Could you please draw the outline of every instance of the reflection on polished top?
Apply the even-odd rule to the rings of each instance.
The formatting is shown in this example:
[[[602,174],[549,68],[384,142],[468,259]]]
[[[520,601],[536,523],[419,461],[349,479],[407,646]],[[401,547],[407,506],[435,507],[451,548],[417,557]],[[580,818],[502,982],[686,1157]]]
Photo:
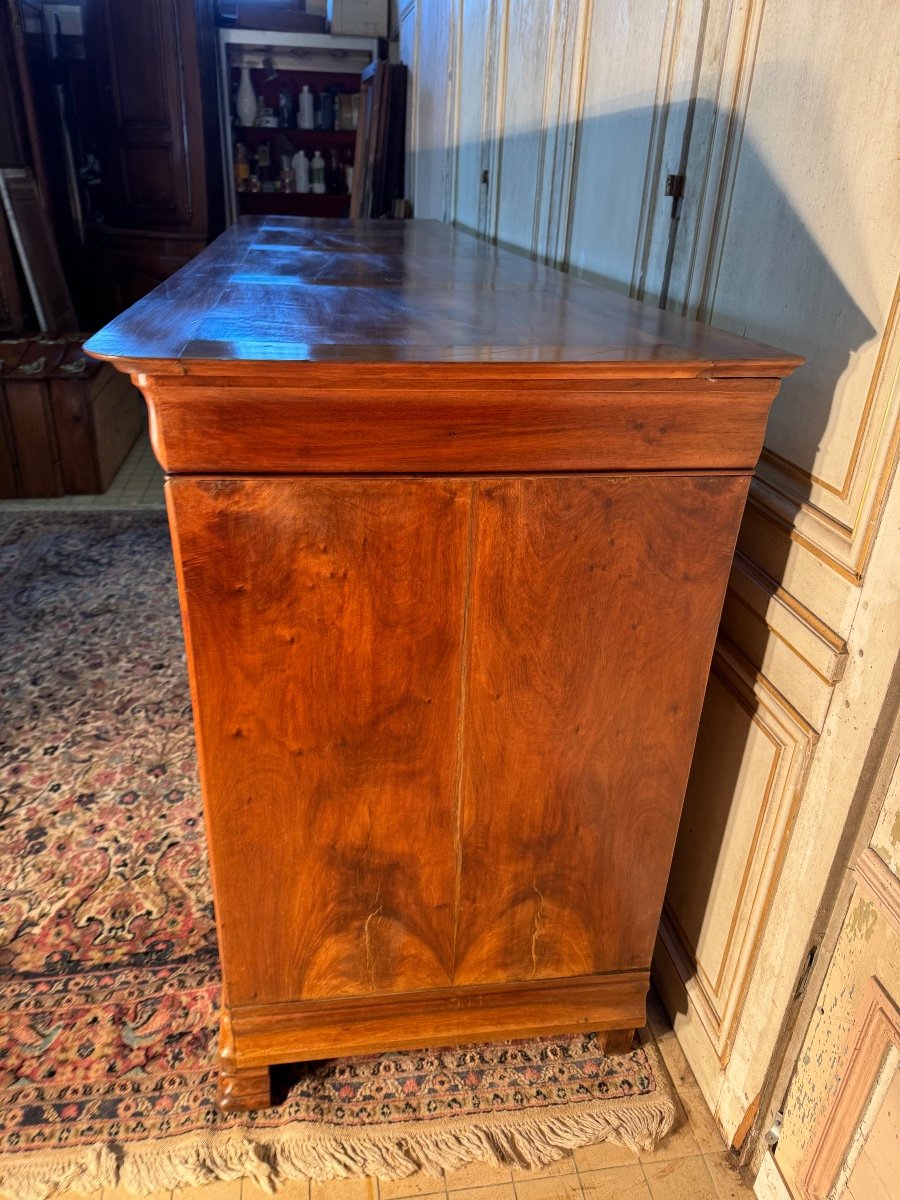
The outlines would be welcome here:
[[[598,373],[615,373],[615,365],[629,365],[629,374],[783,376],[802,361],[784,352],[672,315],[500,249],[436,221],[352,221],[271,217],[243,218],[187,266],[89,340],[86,349],[93,355],[160,371],[202,369],[202,365],[224,362],[417,363],[597,363]]]

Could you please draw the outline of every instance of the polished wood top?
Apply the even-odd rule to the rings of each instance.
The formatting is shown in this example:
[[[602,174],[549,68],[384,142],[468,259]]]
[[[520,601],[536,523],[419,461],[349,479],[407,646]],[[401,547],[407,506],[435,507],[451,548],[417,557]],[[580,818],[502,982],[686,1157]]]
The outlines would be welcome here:
[[[187,266],[89,340],[85,350],[127,369],[165,373],[216,373],[225,362],[243,369],[255,364],[368,364],[445,364],[499,364],[532,372],[579,363],[579,376],[681,378],[703,376],[780,377],[792,372],[804,360],[773,348],[681,318],[506,251],[436,221],[352,221],[271,217],[242,218]]]

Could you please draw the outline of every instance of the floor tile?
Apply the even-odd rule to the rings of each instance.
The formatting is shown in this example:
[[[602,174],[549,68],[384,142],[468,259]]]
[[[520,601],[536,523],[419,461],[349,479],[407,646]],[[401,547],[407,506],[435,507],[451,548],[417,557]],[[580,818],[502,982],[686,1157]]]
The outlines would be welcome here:
[[[676,1037],[668,1036],[659,1040],[658,1047],[659,1054],[671,1078],[674,1087],[678,1090],[688,1086],[697,1086],[695,1078],[688,1064],[681,1046]]]
[[[717,1154],[727,1150],[724,1138],[697,1084],[692,1084],[679,1091],[679,1098],[685,1109],[689,1124],[700,1148],[703,1153]]]
[[[617,1145],[611,1142],[602,1142],[597,1144],[579,1148],[574,1151],[574,1158],[579,1172],[607,1169],[612,1167],[636,1164],[638,1160],[637,1155],[625,1147]]]
[[[277,1192],[278,1200],[308,1200],[310,1191],[310,1185],[308,1180],[289,1180],[278,1183]],[[272,1200],[271,1194],[264,1191],[250,1179],[244,1179],[242,1189],[241,1200]]]
[[[514,1178],[516,1200],[581,1200],[582,1196],[581,1184],[577,1175],[564,1175],[522,1180],[517,1174]]]
[[[642,1162],[657,1162],[699,1155],[701,1151],[692,1131],[683,1105],[677,1093],[674,1098],[676,1110],[675,1121],[671,1130],[657,1145],[653,1152],[641,1152],[639,1156]]]
[[[421,1171],[402,1179],[387,1181],[383,1180],[379,1181],[379,1189],[381,1200],[400,1200],[407,1197],[430,1196],[445,1196],[445,1185],[443,1177],[426,1174]]]
[[[312,1181],[310,1193],[311,1200],[377,1200],[377,1181],[371,1178],[338,1179],[325,1182]]]
[[[647,1162],[643,1164],[645,1176],[649,1185],[652,1200],[718,1200],[712,1179],[702,1155],[663,1162]]]
[[[242,1200],[242,1181],[239,1179],[230,1181],[220,1181],[197,1187],[176,1188],[172,1194],[172,1200]]]
[[[518,1185],[519,1181],[567,1175],[573,1175],[577,1173],[577,1169],[573,1155],[567,1152],[561,1159],[541,1167],[530,1168],[525,1170],[515,1169],[513,1176],[514,1182]]]
[[[476,1188],[462,1188],[456,1192],[448,1192],[448,1196],[452,1196],[452,1200],[516,1200],[516,1191],[511,1183],[488,1183],[486,1187]]]
[[[487,1162],[473,1162],[461,1168],[446,1173],[446,1186],[448,1191],[453,1191],[496,1184],[505,1184],[511,1182],[511,1173],[509,1167],[501,1166]]]
[[[454,1200],[516,1200],[516,1194],[512,1183],[496,1183],[482,1187],[462,1189],[457,1191],[451,1191],[447,1194]]]
[[[705,1160],[716,1191],[717,1200],[753,1200],[755,1194],[751,1182],[740,1172],[727,1150],[716,1154],[705,1155]]]
[[[103,1189],[102,1196],[104,1200],[136,1200],[135,1193],[120,1187],[112,1189]],[[171,1196],[171,1191],[166,1189],[154,1192],[150,1196],[144,1197],[144,1200],[170,1200]]]
[[[580,1175],[584,1200],[650,1200],[651,1194],[643,1172],[639,1164],[609,1169],[585,1172]]]

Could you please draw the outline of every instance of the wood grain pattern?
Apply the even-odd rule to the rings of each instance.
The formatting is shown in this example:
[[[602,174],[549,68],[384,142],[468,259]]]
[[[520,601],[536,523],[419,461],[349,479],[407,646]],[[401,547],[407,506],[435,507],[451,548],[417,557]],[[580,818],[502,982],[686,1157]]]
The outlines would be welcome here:
[[[778,388],[774,380],[660,381],[649,387],[646,381],[568,381],[552,376],[528,380],[495,373],[487,380],[472,380],[461,367],[435,382],[417,368],[414,380],[406,383],[395,369],[388,380],[346,366],[341,370],[319,371],[320,379],[301,389],[294,384],[261,388],[258,383],[236,386],[224,380],[158,378],[144,388],[151,411],[151,431],[156,455],[167,470],[178,473],[236,472],[283,473],[650,470],[655,469],[744,469],[760,456],[765,415]],[[248,410],[253,412],[253,439],[246,439]]]
[[[468,481],[196,480],[177,478],[166,484],[184,607],[223,967],[231,1005],[443,987],[451,982],[454,806],[456,794],[456,732],[471,485]]]
[[[273,1062],[306,1061],[333,1056],[338,1045],[344,1055],[378,1052],[388,1048],[404,1049],[546,1035],[562,1032],[624,1030],[645,1025],[648,970],[611,973],[597,977],[534,981],[525,985],[443,989],[400,995],[235,1008],[231,1015],[235,1054],[230,1070],[252,1069]]]
[[[191,264],[92,338],[86,348],[96,355],[183,373],[202,363],[228,362],[232,374],[241,362],[573,362],[641,364],[645,372],[668,377],[678,368],[694,377],[712,369],[727,374],[782,376],[799,366],[800,358],[635,302],[615,292],[596,287],[432,221],[377,222],[271,217],[241,219]]]
[[[455,983],[573,977],[646,965],[652,952],[727,573],[749,477],[577,477],[489,480],[480,483],[470,614],[471,654],[467,708],[461,874]]]
[[[163,465],[186,633],[225,988],[219,1103],[229,1110],[268,1102],[268,1065],[318,1057],[587,1029],[605,1031],[609,1052],[622,1052],[643,1020],[649,965],[724,588],[747,487],[778,380],[801,360],[626,300],[431,222],[371,223],[270,218],[244,222],[88,344],[132,376],[149,401],[153,445]]]

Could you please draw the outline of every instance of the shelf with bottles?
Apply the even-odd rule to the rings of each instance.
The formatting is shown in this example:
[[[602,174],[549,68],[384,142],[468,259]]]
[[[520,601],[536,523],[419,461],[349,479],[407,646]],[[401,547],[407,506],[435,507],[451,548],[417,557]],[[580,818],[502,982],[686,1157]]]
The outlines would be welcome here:
[[[270,130],[270,137],[258,140],[252,148],[242,141],[235,142],[233,149],[235,191],[239,196],[246,193],[270,195],[279,193],[349,195],[352,185],[354,150],[349,145],[341,149],[334,146],[328,149],[314,148],[309,154],[304,146],[297,148],[283,130]]]
[[[313,134],[329,133],[354,135],[358,118],[360,80],[358,74],[338,71],[269,70],[261,68],[231,66],[230,78],[234,132],[250,128],[267,130],[284,129]]]
[[[346,35],[221,27],[218,31],[219,65],[219,118],[226,180],[226,214],[230,221],[245,211],[295,211],[312,212],[298,200],[286,200],[287,195],[317,195],[316,212],[324,212],[321,193],[294,193],[285,160],[290,164],[301,151],[308,161],[300,173],[311,172],[313,157],[319,153],[326,176],[335,150],[342,177],[334,184],[335,199],[326,203],[347,205],[354,150],[361,73],[385,51],[377,39]],[[298,120],[304,85],[313,110],[304,123]],[[313,128],[300,128],[300,124],[312,124]]]
[[[234,183],[239,212],[251,211],[241,196],[310,195],[348,196],[352,182],[355,129],[340,127],[355,123],[358,104],[359,76],[343,72],[268,71],[264,68],[241,67],[232,70],[233,120],[231,130]],[[252,200],[253,211],[276,210],[267,200]],[[251,126],[245,123],[254,112],[258,123]],[[283,202],[277,211],[286,211]]]

